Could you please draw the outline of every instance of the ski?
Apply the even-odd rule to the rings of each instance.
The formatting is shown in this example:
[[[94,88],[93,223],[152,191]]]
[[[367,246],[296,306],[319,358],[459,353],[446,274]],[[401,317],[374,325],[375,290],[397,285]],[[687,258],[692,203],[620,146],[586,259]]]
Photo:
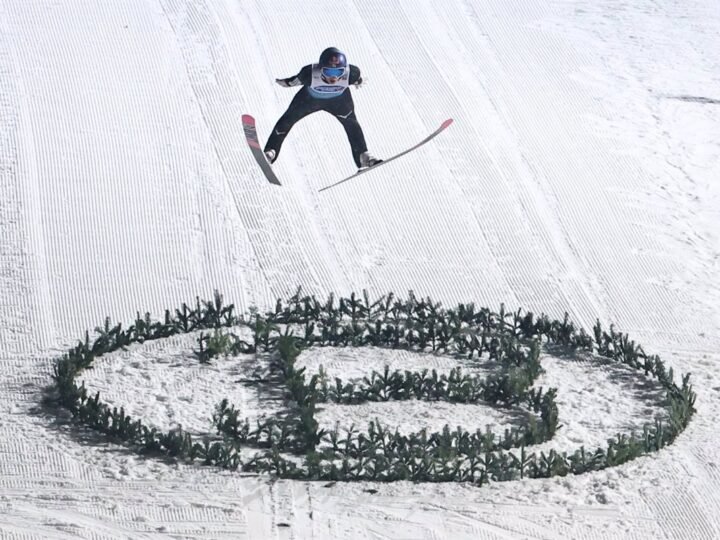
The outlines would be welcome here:
[[[280,186],[281,184],[274,172],[270,164],[267,160],[261,147],[258,139],[254,117],[247,114],[242,114],[242,122],[247,142],[253,155],[258,163],[267,180],[272,184]]]
[[[394,160],[399,158],[408,153],[422,146],[434,138],[452,124],[453,120],[452,119],[448,119],[443,122],[439,128],[427,137],[415,145],[389,158],[382,161],[374,166],[359,170],[359,171],[344,179],[320,189],[319,192],[323,191],[338,185],[377,168]]]

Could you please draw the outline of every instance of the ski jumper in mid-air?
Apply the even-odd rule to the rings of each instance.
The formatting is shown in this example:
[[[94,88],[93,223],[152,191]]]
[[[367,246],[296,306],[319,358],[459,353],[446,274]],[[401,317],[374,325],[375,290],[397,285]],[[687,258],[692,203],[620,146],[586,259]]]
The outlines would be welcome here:
[[[297,75],[283,79],[276,79],[276,83],[284,87],[303,86],[296,94],[288,108],[275,125],[264,149],[265,156],[271,164],[278,158],[281,147],[288,133],[297,122],[308,115],[321,110],[329,113],[336,117],[345,129],[350,145],[354,161],[358,168],[362,169],[373,166],[382,161],[369,154],[363,132],[355,113],[353,100],[349,89],[350,85],[360,86],[363,82],[359,68],[348,63],[344,53],[332,46],[322,52],[318,63],[304,66]]]

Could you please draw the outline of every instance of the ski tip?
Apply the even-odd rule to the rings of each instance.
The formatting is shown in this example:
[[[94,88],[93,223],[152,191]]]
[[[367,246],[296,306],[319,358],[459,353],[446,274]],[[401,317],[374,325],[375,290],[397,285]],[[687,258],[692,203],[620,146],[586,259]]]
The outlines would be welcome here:
[[[243,114],[242,117],[242,122],[245,124],[251,125],[255,126],[255,121],[254,117],[248,114]]]
[[[453,119],[451,118],[446,120],[442,123],[441,128],[444,129],[446,128],[453,123]]]

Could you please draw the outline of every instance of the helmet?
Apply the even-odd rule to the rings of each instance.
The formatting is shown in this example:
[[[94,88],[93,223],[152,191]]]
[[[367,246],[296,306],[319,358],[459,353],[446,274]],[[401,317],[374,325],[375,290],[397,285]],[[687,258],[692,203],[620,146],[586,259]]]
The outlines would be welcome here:
[[[324,50],[321,54],[319,60],[319,64],[322,73],[325,77],[338,78],[342,76],[347,68],[347,60],[345,54],[335,47],[331,47]]]

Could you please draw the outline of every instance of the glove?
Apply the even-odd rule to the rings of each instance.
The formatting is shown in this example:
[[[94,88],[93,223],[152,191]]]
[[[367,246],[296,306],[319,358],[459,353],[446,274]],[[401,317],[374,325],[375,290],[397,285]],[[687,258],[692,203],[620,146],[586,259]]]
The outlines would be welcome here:
[[[366,81],[367,80],[363,77],[360,77],[354,84],[354,86],[358,89],[359,89],[363,86]]]
[[[284,79],[277,79],[276,77],[275,82],[282,87],[286,87],[284,88],[290,87],[290,84]]]

